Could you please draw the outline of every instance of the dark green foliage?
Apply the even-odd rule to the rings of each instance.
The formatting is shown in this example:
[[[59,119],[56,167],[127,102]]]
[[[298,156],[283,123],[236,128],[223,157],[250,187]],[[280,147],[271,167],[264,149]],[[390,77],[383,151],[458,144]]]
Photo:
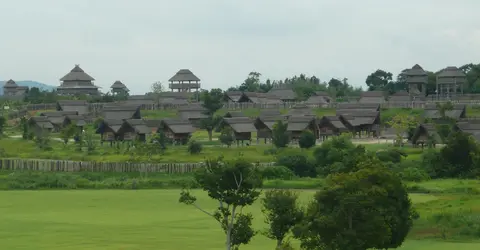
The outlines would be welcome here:
[[[223,103],[224,95],[223,91],[220,89],[210,89],[212,90],[203,92],[202,98],[203,102],[202,105],[205,109],[204,114],[208,117],[201,120],[201,128],[206,129],[209,135],[209,140],[212,141],[212,131],[219,125],[221,121],[221,117],[216,116],[213,114],[223,107]]]
[[[355,250],[396,248],[402,244],[411,228],[414,220],[417,216],[413,208],[407,192],[400,179],[387,169],[374,162],[364,162],[360,170],[356,172],[336,175],[329,178],[325,187],[316,194],[313,202],[309,204],[303,222],[294,231],[296,236],[301,242],[301,246],[306,249],[348,249]]]
[[[2,114],[0,117],[0,136],[2,136],[4,132],[7,120]]]
[[[277,165],[284,166],[291,170],[296,176],[303,177],[316,177],[315,167],[315,163],[308,155],[301,153],[291,153],[289,154],[281,154],[277,159]]]
[[[226,147],[230,147],[233,143],[235,141],[234,134],[231,128],[230,127],[226,127],[224,128],[223,128],[220,135],[218,139],[222,144],[228,146]]]
[[[60,132],[60,137],[64,142],[66,145],[70,139],[77,133],[79,132],[79,128],[73,123],[72,123],[62,128],[62,130]]]
[[[42,150],[48,151],[52,150],[50,134],[48,131],[44,130],[42,132],[37,134],[35,137],[34,141],[38,148]]]
[[[85,141],[84,145],[85,145],[87,149],[87,153],[91,154],[94,153],[97,147],[97,142],[94,137],[94,135],[92,132],[88,131],[81,137],[83,137]]]
[[[480,148],[473,138],[467,134],[460,132],[453,132],[450,136],[446,143],[446,146],[441,149],[440,152],[428,151],[424,153],[422,162],[432,178],[473,178],[480,175]]]
[[[269,226],[265,233],[266,236],[271,239],[276,240],[278,249],[284,245],[284,241],[287,235],[291,232],[292,228],[302,220],[303,213],[298,204],[298,194],[293,191],[279,189],[281,190],[270,190],[265,193],[265,197],[262,200],[262,211],[265,216],[265,221]]]
[[[289,142],[289,135],[287,131],[288,125],[288,124],[281,121],[277,121],[274,125],[273,127],[272,134],[272,143],[278,148],[282,148],[287,147],[287,146]]]
[[[202,144],[194,140],[191,140],[188,145],[187,149],[190,154],[197,154],[201,153],[201,152],[203,148]]]
[[[269,166],[261,170],[263,180],[264,179],[268,179],[266,180],[273,179],[288,180],[292,179],[295,175],[293,171],[288,168],[284,166]]]
[[[361,145],[354,146],[348,136],[342,135],[323,142],[321,146],[315,149],[314,154],[317,167],[317,173],[322,176],[327,176],[331,174],[353,172],[358,170],[358,164],[367,159],[374,157],[370,152],[367,152],[365,148]]]
[[[300,136],[299,140],[299,144],[300,148],[303,148],[308,149],[316,145],[316,138],[314,134],[310,131],[303,131]]]
[[[440,124],[436,125],[436,130],[443,142],[447,141],[448,138],[452,132],[452,128],[451,124],[447,123],[442,123],[444,124]]]
[[[389,168],[403,181],[408,181],[419,182],[429,180],[430,178],[429,174],[423,166],[421,162],[417,161],[412,161],[408,160],[402,162],[393,164],[393,163],[388,164]]]
[[[379,157],[377,158],[383,162],[388,162],[397,163],[401,162],[402,158],[402,157],[406,157],[408,155],[406,153],[399,149],[389,149],[385,150],[381,150],[376,152],[376,156]]]
[[[27,117],[22,117],[20,121],[20,125],[22,130],[22,138],[25,140],[32,140],[34,138],[34,134],[30,131],[27,119],[25,118]]]

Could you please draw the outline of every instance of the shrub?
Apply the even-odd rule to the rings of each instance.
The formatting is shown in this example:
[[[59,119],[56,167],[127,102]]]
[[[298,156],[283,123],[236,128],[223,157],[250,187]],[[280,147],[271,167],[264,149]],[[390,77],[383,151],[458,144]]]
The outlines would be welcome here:
[[[199,144],[201,143],[194,141],[196,140],[191,140],[188,145],[188,147],[187,149],[190,154],[197,154],[201,153],[202,149],[202,144]]]
[[[405,153],[398,149],[387,149],[389,150],[385,150],[377,151],[376,153],[377,157],[383,162],[388,162],[397,163],[401,162],[402,158],[402,156],[405,157],[406,155]]]
[[[299,144],[300,148],[304,148],[308,149],[316,145],[316,138],[314,134],[312,132],[308,131],[303,131],[300,136],[299,140]]]
[[[275,179],[288,180],[292,179],[295,175],[290,169],[284,166],[268,166],[270,167],[266,167],[261,171],[262,173],[262,177],[265,179]]]
[[[289,169],[296,175],[300,177],[315,177],[316,175],[315,166],[314,161],[307,156],[307,155],[300,153],[293,153],[291,154],[283,155],[279,157],[278,157],[277,161],[278,165],[287,167]]]

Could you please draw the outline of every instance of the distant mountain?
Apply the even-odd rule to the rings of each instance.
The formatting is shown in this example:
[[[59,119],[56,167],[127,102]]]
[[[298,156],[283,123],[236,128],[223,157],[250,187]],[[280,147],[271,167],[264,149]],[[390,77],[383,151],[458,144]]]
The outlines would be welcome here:
[[[40,89],[40,90],[51,91],[55,89],[56,89],[56,87],[42,83],[35,81],[14,81],[20,86],[26,86],[30,88],[36,87]],[[5,81],[0,81],[0,95],[3,95],[3,86],[5,83]]]

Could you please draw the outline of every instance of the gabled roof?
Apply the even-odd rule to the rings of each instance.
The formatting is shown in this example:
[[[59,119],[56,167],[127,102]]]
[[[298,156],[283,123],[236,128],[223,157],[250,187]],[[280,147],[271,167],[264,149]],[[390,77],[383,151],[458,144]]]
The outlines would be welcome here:
[[[78,64],[77,64],[72,70],[59,80],[62,81],[94,81],[95,79],[86,73],[85,73],[83,69],[82,70]]]
[[[347,129],[341,120],[340,117],[336,116],[324,116],[318,120],[318,125],[321,126],[325,123],[329,123],[336,128],[340,130],[347,130]]]
[[[466,133],[473,133],[480,132],[480,123],[474,122],[458,122],[456,125],[459,130]]]
[[[288,119],[288,124],[287,131],[302,131],[306,129],[311,123],[315,121],[315,117],[311,116],[305,116],[299,115],[301,116],[290,116]]]
[[[71,111],[78,112],[79,115],[83,115],[88,113],[89,109],[89,107],[87,101],[83,100],[61,100],[57,101],[57,109],[59,109],[62,111]]]
[[[278,121],[286,122],[284,116],[260,116],[262,117],[257,117],[254,122],[254,126],[258,129],[259,129],[259,125],[261,124],[265,125],[268,129],[272,130],[275,123]]]
[[[86,124],[85,117],[81,115],[67,115],[66,118],[67,119],[71,121],[72,122],[76,122],[74,123],[78,126],[84,126]]]
[[[164,119],[161,121],[161,125],[164,126],[168,127],[173,133],[180,134],[192,133],[196,130],[188,120],[180,119]]]
[[[322,96],[312,95],[304,102],[307,104],[327,104],[329,101],[326,96]]]
[[[67,105],[68,106],[83,106],[88,105],[88,102],[85,100],[60,100],[56,102],[61,106]]]
[[[128,88],[120,81],[118,80],[116,81],[112,84],[110,88],[115,89],[123,89],[128,90]]]
[[[427,76],[428,74],[419,64],[415,64],[411,69],[407,69],[403,74],[405,74],[407,76]]]
[[[4,84],[3,88],[15,88],[19,87],[16,83],[16,82],[11,79],[9,80]]]
[[[385,92],[381,91],[366,91],[361,93],[361,97],[383,97],[385,96]]]
[[[297,95],[292,89],[288,88],[273,88],[267,93],[270,95],[278,98],[282,100],[293,100],[297,98]]]
[[[457,120],[465,116],[466,112],[466,105],[464,104],[454,104],[452,110],[448,110],[445,112],[445,116]],[[441,118],[440,112],[439,111],[435,104],[429,104],[425,105],[424,117],[427,118],[433,119],[437,119]]]
[[[138,105],[121,105],[117,104],[115,105],[105,105],[103,108],[103,113],[104,119],[109,120],[113,119],[117,120],[132,119],[136,112],[140,110]]]
[[[188,69],[180,69],[174,76],[169,79],[170,82],[181,82],[196,81],[200,81],[200,79],[196,76]]]
[[[223,121],[228,125],[235,131],[233,132],[242,133],[255,132],[256,128],[254,127],[252,119],[251,119],[247,117],[237,117],[235,118],[223,118]]]
[[[134,128],[136,133],[139,134],[147,134],[151,132],[151,130],[146,124],[144,120],[140,119],[128,119],[124,122]]]
[[[34,116],[29,119],[29,123],[34,124],[35,124],[40,127],[44,129],[53,129],[54,127],[53,125],[46,116]]]
[[[238,102],[239,101],[243,94],[243,92],[241,91],[227,91],[226,93],[225,91],[225,96],[234,102]]]
[[[144,119],[144,121],[147,127],[149,127],[151,129],[156,129],[161,125],[162,121],[161,119]]]
[[[193,103],[187,106],[179,107],[178,111],[180,112],[189,111],[206,111],[202,104],[198,103]]]
[[[158,94],[160,97],[160,99],[166,98],[181,99],[189,99],[191,93],[185,91],[181,92],[176,92],[169,91],[165,92],[162,92]]]
[[[411,100],[410,95],[407,91],[403,90],[399,91],[398,91],[389,97],[389,101],[392,102],[410,102]]]
[[[116,134],[119,131],[122,126],[124,122],[124,120],[116,119],[107,119],[102,121],[104,127],[105,126],[110,127]]]
[[[417,142],[419,137],[422,133],[426,133],[428,136],[432,136],[436,143],[441,143],[442,140],[435,127],[433,124],[420,124],[415,130],[411,139],[412,142],[415,143]]]
[[[454,66],[448,66],[440,71],[437,75],[438,78],[465,78],[466,76],[464,72],[458,68]]]

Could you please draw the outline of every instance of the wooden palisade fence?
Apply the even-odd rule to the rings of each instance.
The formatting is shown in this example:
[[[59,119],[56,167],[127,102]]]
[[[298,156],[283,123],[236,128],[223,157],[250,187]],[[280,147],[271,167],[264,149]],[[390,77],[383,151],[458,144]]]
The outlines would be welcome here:
[[[189,173],[202,166],[204,163],[144,163],[122,162],[98,162],[76,161],[41,159],[29,159],[9,158],[0,159],[0,170],[7,171],[34,171],[57,172],[120,172],[150,172],[174,174],[181,173]],[[276,164],[272,162],[273,163],[259,163],[260,166],[272,166]]]

